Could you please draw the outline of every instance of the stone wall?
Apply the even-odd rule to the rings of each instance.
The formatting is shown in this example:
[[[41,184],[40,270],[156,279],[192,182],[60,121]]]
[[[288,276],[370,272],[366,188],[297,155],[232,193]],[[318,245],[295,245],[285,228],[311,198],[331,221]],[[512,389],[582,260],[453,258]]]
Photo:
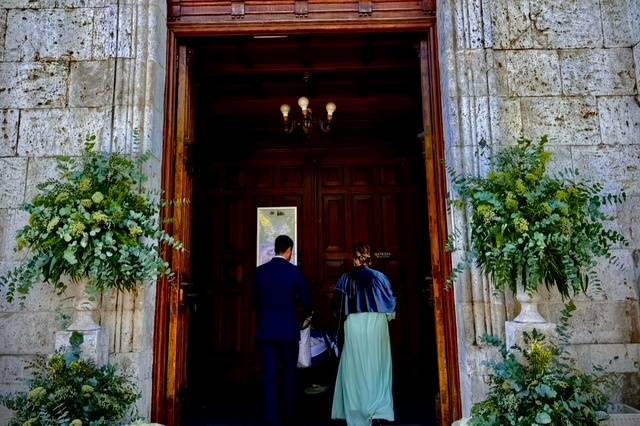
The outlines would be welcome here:
[[[151,186],[159,189],[161,158],[164,82],[166,47],[166,2],[162,0],[1,0],[0,10],[0,274],[5,272],[20,260],[13,252],[15,231],[26,223],[27,217],[18,208],[22,202],[32,197],[37,183],[55,175],[55,154],[80,154],[86,135],[95,134],[103,149],[134,153],[138,150],[151,150],[154,158],[148,165]],[[54,331],[59,330],[58,312],[68,312],[72,304],[72,292],[59,298],[45,286],[36,286],[22,307],[19,303],[8,304],[0,293],[0,392],[4,393],[24,388],[24,362],[39,354],[51,354],[54,349]],[[98,316],[109,335],[110,360],[121,364],[136,376],[143,396],[139,406],[142,415],[148,415],[150,406],[153,327],[155,286],[147,286],[136,295],[110,294],[104,296]],[[0,424],[4,424],[8,414],[4,408],[0,408]],[[134,143],[134,128],[141,137]]]
[[[448,161],[460,172],[483,173],[487,161],[478,155],[478,144],[483,139],[492,147],[513,143],[520,134],[533,139],[545,134],[551,138],[550,148],[555,156],[554,169],[579,168],[582,177],[598,179],[605,184],[605,191],[623,189],[630,197],[625,204],[610,211],[617,219],[610,224],[630,238],[630,247],[617,247],[615,251],[626,268],[622,270],[603,264],[601,268],[604,292],[591,291],[589,295],[576,297],[574,348],[583,367],[599,364],[617,373],[620,380],[619,393],[613,398],[640,406],[640,325],[638,301],[640,282],[640,100],[637,93],[640,74],[640,3],[633,0],[541,0],[534,2],[519,0],[442,0],[438,4],[442,83]],[[515,309],[512,296],[496,294],[489,281],[475,270],[461,278],[455,287],[458,311],[461,357],[460,361],[465,414],[485,392],[482,361],[493,353],[479,343],[479,337],[486,333],[503,336],[504,321],[513,317]],[[558,319],[561,302],[557,295],[546,295],[541,312],[552,322]],[[454,213],[449,227],[465,231],[466,217]]]

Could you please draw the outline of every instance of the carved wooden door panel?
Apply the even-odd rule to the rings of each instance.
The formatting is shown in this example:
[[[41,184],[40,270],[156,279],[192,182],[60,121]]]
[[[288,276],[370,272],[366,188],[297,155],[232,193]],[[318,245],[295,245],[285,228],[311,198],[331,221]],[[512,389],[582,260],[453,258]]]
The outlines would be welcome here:
[[[204,350],[241,360],[233,365],[238,370],[229,377],[236,382],[248,382],[257,367],[255,340],[255,321],[252,303],[252,287],[256,255],[256,211],[258,207],[293,206],[298,207],[298,261],[312,287],[315,314],[314,322],[317,327],[332,330],[336,325],[331,316],[331,301],[335,284],[341,274],[351,269],[351,252],[353,244],[359,241],[368,241],[374,249],[374,267],[389,275],[399,302],[398,321],[392,323],[392,336],[395,353],[401,358],[406,354],[417,353],[420,343],[419,306],[424,279],[428,273],[428,249],[425,232],[422,176],[416,166],[420,159],[380,153],[363,157],[360,152],[336,150],[320,154],[305,152],[257,152],[246,158],[209,164],[202,173],[204,200],[198,228],[198,256],[204,253],[206,257],[198,260],[198,281],[204,292],[196,323],[201,329],[197,334],[209,340],[205,343],[197,342]]]
[[[420,343],[418,324],[419,298],[425,277],[429,271],[425,260],[429,250],[419,235],[425,231],[419,188],[420,177],[415,175],[415,160],[404,158],[375,158],[325,160],[319,166],[318,174],[319,224],[317,257],[319,274],[314,301],[321,318],[328,317],[330,302],[336,281],[342,273],[351,269],[351,251],[354,244],[360,242],[368,242],[373,248],[373,267],[385,273],[390,279],[398,300],[398,320],[391,324],[394,349],[399,355],[417,350]]]
[[[298,207],[298,243],[297,250],[298,264],[303,267],[308,276],[312,276],[315,265],[307,260],[307,254],[311,253],[313,238],[307,234],[314,222],[310,169],[302,157],[274,156],[256,154],[255,157],[213,162],[204,167],[202,178],[204,195],[198,221],[198,246],[200,250],[198,265],[199,285],[202,289],[201,304],[198,315],[199,336],[204,336],[208,340],[204,346],[209,351],[219,356],[240,357],[239,362],[233,364],[232,380],[240,383],[249,381],[256,367],[255,314],[253,310],[252,287],[256,264],[256,213],[258,207],[293,206]]]

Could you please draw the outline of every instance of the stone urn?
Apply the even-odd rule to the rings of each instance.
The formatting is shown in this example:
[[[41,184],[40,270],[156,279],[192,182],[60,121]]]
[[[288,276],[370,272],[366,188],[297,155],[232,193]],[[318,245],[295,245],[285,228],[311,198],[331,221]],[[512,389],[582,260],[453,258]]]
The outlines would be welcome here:
[[[517,286],[516,298],[521,308],[520,313],[512,320],[517,323],[530,324],[543,324],[547,322],[545,318],[539,313],[538,308],[539,296],[537,292],[527,291],[520,281]]]
[[[97,295],[92,295],[88,290],[86,281],[82,280],[75,284],[75,295],[73,321],[71,325],[65,330],[55,331],[55,349],[63,351],[69,346],[70,338],[74,332],[80,332],[83,337],[83,342],[81,346],[81,357],[84,359],[92,359],[99,366],[105,365],[108,360],[108,336],[106,332],[95,320],[95,313],[97,309]]]
[[[97,306],[97,300],[88,291],[86,280],[80,280],[75,286],[76,293],[75,294],[74,309],[73,322],[68,328],[68,330],[75,331],[88,331],[97,330],[101,327],[94,319]]]
[[[556,325],[547,321],[538,311],[538,306],[539,296],[537,292],[526,291],[520,280],[517,284],[516,298],[520,304],[520,313],[511,321],[505,321],[505,341],[507,348],[511,348],[522,343],[523,339],[524,333],[530,333],[535,330],[551,339],[557,338]]]

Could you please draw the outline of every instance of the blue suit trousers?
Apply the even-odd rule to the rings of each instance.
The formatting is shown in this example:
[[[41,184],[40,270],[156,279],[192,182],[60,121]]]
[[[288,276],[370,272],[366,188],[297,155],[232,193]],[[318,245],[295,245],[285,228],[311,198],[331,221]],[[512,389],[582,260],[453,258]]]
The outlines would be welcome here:
[[[265,412],[266,423],[270,426],[280,426],[291,422],[294,415],[296,387],[296,371],[299,346],[298,342],[278,341],[261,341],[260,346],[263,371]]]

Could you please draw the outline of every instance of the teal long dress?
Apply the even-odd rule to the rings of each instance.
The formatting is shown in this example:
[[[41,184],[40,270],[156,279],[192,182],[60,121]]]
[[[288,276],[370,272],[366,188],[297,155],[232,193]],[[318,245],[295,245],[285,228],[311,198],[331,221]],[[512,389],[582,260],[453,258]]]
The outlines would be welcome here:
[[[332,419],[345,419],[348,426],[370,426],[372,419],[384,419],[390,421],[394,421],[394,414],[392,392],[392,369],[390,343],[388,327],[388,314],[375,312],[351,313],[345,322],[345,343],[339,366],[333,402],[332,413]]]

